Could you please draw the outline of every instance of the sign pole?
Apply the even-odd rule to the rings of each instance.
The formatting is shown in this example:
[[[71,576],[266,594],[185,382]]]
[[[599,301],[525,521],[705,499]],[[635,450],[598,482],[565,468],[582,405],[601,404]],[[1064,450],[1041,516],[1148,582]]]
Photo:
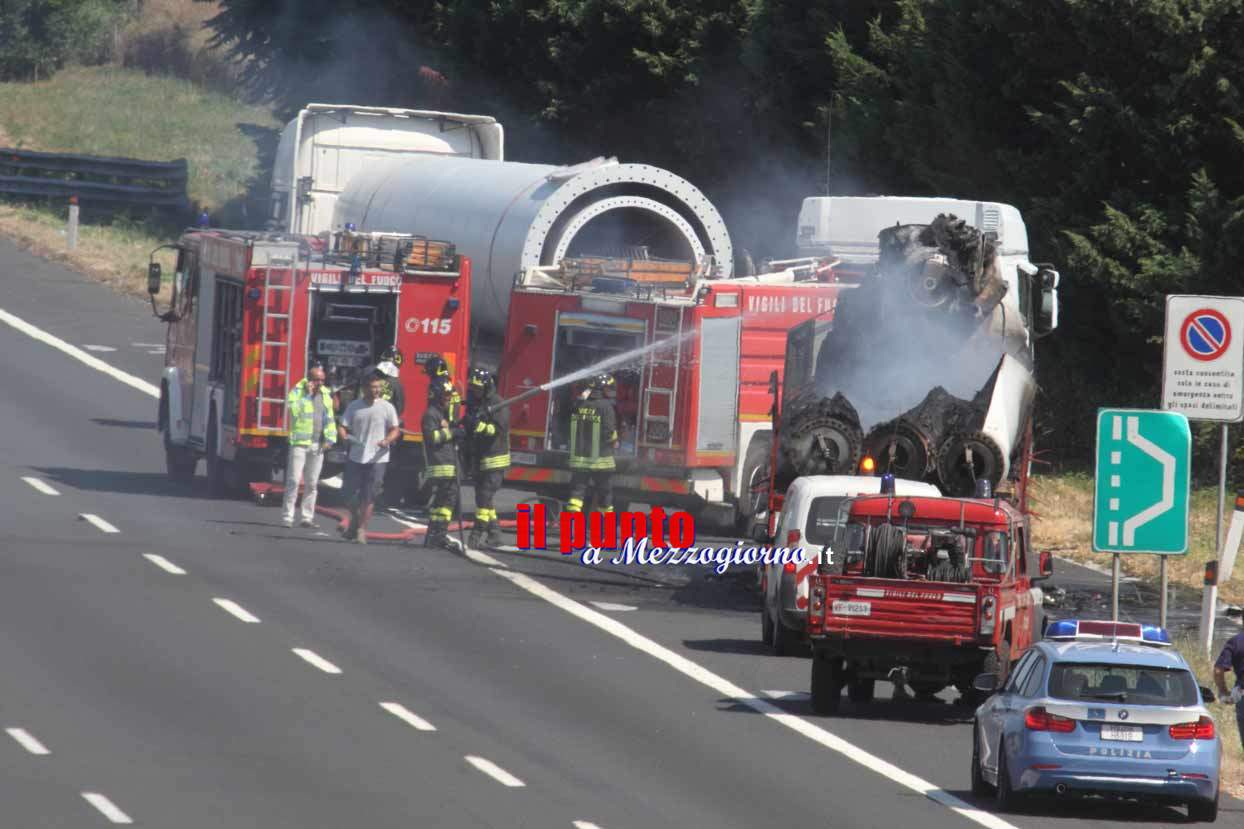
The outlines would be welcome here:
[[[1221,561],[1225,555],[1222,540],[1228,454],[1228,441],[1229,425],[1223,422],[1221,432],[1219,487],[1216,513],[1215,546],[1213,557]],[[1206,585],[1203,592],[1198,643],[1201,651],[1206,657],[1210,656],[1214,633],[1217,598],[1217,585]]]
[[[1159,612],[1159,626],[1165,628],[1167,623],[1169,584],[1167,561],[1167,556],[1161,556],[1159,565],[1160,573],[1159,579],[1160,585]]]
[[[1116,553],[1113,555],[1112,574],[1112,621],[1119,622],[1119,595],[1120,573],[1121,559],[1120,554]]]

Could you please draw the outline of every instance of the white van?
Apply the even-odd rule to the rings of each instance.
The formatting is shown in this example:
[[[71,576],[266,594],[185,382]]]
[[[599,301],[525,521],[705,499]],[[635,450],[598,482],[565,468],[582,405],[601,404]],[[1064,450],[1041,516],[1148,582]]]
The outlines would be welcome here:
[[[767,564],[760,567],[760,584],[763,597],[762,622],[762,639],[777,655],[791,655],[804,637],[808,591],[807,577],[815,570],[820,555],[831,538],[839,518],[839,508],[845,500],[856,496],[880,494],[882,476],[837,476],[825,475],[796,478],[786,491],[773,547],[805,548],[805,560],[800,564]],[[895,478],[894,494],[898,496],[942,496],[941,491],[933,484]]]

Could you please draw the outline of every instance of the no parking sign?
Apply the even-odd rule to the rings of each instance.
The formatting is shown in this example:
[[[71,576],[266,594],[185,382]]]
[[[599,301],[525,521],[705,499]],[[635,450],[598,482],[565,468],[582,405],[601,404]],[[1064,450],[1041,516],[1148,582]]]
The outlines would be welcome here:
[[[1244,416],[1244,298],[1185,295],[1167,295],[1162,406],[1164,410],[1182,413],[1192,420],[1239,422]]]

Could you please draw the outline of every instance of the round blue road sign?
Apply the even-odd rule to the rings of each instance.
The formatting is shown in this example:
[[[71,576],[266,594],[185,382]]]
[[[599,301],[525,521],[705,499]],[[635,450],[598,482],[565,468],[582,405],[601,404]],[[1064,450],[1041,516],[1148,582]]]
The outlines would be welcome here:
[[[1181,344],[1186,353],[1194,359],[1205,361],[1215,360],[1225,353],[1231,341],[1232,332],[1226,316],[1214,309],[1204,308],[1195,311],[1188,315],[1182,325],[1180,334]]]

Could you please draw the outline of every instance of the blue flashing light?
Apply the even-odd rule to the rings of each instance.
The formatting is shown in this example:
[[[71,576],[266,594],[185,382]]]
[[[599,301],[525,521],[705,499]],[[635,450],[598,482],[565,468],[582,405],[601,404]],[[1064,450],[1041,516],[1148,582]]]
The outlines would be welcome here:
[[[203,228],[208,228],[210,224],[209,212],[203,209],[198,218],[198,227]]]
[[[1044,638],[1048,640],[1061,641],[1114,641],[1129,642],[1159,647],[1170,647],[1172,643],[1168,632],[1160,626],[1098,620],[1082,620],[1066,619],[1052,622],[1048,625]]]
[[[895,495],[895,476],[891,473],[886,473],[881,477],[880,486],[880,493],[884,495]]]
[[[350,222],[345,224],[345,230],[351,233],[355,232],[356,228],[355,223]]]

